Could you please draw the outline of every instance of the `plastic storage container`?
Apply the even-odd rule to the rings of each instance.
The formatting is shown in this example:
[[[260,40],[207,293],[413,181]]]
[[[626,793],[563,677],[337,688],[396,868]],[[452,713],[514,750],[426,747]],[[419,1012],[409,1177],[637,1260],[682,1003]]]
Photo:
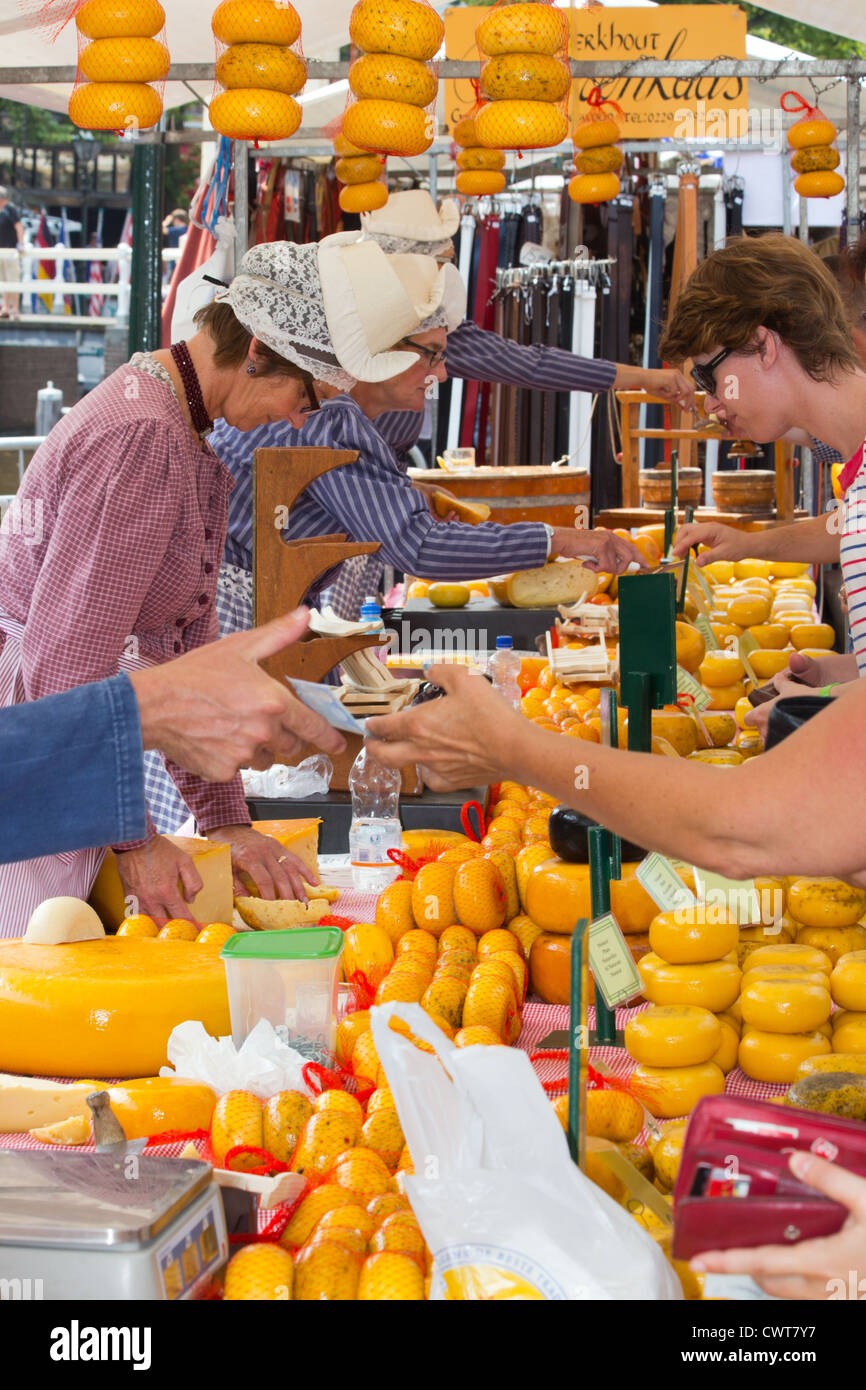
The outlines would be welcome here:
[[[335,1049],[338,1006],[339,963],[343,948],[343,935],[338,927],[320,927],[237,934],[227,942],[220,953],[225,965],[233,1042],[237,1048],[262,1017],[272,1023],[279,1037],[309,1060],[332,1066]]]

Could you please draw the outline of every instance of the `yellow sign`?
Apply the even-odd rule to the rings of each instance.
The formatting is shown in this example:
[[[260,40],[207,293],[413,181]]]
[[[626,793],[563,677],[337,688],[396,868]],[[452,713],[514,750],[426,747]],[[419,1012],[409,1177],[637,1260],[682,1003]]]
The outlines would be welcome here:
[[[622,75],[598,81],[604,97],[615,100],[624,111],[623,138],[695,137],[717,140],[746,135],[749,131],[748,86],[746,78],[705,76],[684,78],[631,76],[627,68],[637,60],[649,58],[673,61],[745,58],[746,15],[738,6],[710,4],[637,8],[571,9],[570,57],[580,61],[598,60],[622,62]],[[478,61],[474,29],[489,12],[487,7],[471,6],[445,10],[447,59]],[[449,130],[475,106],[476,95],[470,79],[445,81],[445,117]],[[573,124],[587,112],[586,98],[595,82],[590,78],[577,78],[572,85],[570,112]]]

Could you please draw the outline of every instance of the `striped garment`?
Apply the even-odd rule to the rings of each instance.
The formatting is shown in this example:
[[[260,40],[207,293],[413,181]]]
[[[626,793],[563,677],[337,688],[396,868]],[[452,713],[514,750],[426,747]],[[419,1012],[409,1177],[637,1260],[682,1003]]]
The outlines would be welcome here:
[[[229,502],[229,533],[224,561],[252,569],[252,460],[255,449],[267,446],[305,446],[358,451],[359,462],[336,469],[313,481],[293,508],[283,536],[290,541],[342,531],[356,541],[380,541],[380,558],[404,572],[432,579],[478,578],[545,564],[549,551],[548,531],[542,523],[518,523],[513,525],[441,523],[432,516],[425,496],[412,486],[385,440],[353,399],[343,394],[325,401],[300,432],[280,422],[242,434],[220,422],[211,437],[212,446],[237,481]],[[321,579],[310,596],[312,602],[335,579],[336,567]]]
[[[863,445],[858,454],[846,466],[846,475],[857,469],[846,491],[842,508],[842,527],[840,543],[840,557],[848,605],[848,616],[852,645],[861,678],[866,672],[866,470],[863,466]],[[829,517],[830,523],[837,513],[831,513]]]

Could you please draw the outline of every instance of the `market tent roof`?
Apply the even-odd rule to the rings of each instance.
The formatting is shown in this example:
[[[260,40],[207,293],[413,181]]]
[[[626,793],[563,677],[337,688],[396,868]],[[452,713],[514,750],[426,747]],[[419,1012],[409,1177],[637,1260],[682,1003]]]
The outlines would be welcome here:
[[[866,43],[866,9],[861,0],[825,0],[821,6],[816,6],[813,0],[784,0],[784,3],[761,0],[761,7],[789,19],[853,40]]]

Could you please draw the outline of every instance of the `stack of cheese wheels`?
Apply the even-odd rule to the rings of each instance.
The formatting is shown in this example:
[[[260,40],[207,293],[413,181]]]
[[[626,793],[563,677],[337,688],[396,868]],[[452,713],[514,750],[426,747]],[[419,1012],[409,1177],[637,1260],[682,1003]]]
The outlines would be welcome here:
[[[791,167],[798,175],[794,186],[797,193],[805,197],[829,197],[841,193],[844,187],[844,179],[836,170],[841,158],[834,144],[837,134],[836,127],[815,108],[810,107],[801,100],[800,110],[805,108],[805,115],[787,131],[788,144],[792,151]]]
[[[569,183],[569,195],[573,202],[597,204],[615,198],[620,192],[619,171],[623,162],[623,153],[616,142],[622,137],[618,123],[603,111],[603,105],[611,104],[602,101],[599,89],[595,87],[589,96],[590,113],[576,125],[573,134],[575,149],[575,174]]]
[[[454,129],[454,142],[461,148],[456,160],[458,171],[456,182],[458,192],[467,196],[493,196],[505,189],[506,179],[504,172],[505,156],[502,150],[491,149],[479,144],[474,117],[464,117]]]
[[[786,912],[796,928],[796,939],[799,944],[815,947],[827,953],[834,966],[844,954],[866,949],[866,930],[861,921],[866,911],[866,892],[840,880],[830,878],[798,877],[786,879]]]
[[[735,1067],[739,1037],[736,1020],[728,1012],[738,999],[741,975],[737,960],[738,927],[734,916],[713,906],[698,904],[691,907],[656,914],[649,928],[650,952],[637,963],[646,995],[653,1007],[629,1020],[624,1041],[628,1052],[638,1063],[630,1082],[633,1092],[656,1117],[667,1118],[688,1114],[702,1096],[723,1093],[726,1073]]]
[[[739,1004],[742,1020],[742,1035],[738,1054],[739,1066],[748,1077],[759,1082],[791,1084],[797,1079],[799,1066],[808,1059],[830,1053],[832,1028],[829,1022],[831,1010],[830,977],[832,963],[826,953],[812,947],[791,943],[761,947],[750,954],[745,964]]]
[[[435,133],[435,115],[432,109],[438,90],[438,76],[430,61],[440,47],[444,34],[444,22],[425,0],[359,0],[350,16],[350,37],[361,53],[352,64],[348,77],[352,98],[343,115],[343,135],[361,150],[406,157],[418,156],[430,147]]]
[[[698,670],[698,678],[712,696],[708,708],[712,710],[734,710],[738,700],[745,696],[747,692],[745,667],[738,654],[734,651],[721,649],[708,651]]]
[[[836,964],[830,977],[830,987],[833,1000],[838,1007],[832,1016],[833,1029],[832,1042],[833,1053],[866,1054],[866,950],[856,950],[842,956]]]
[[[388,188],[384,178],[385,160],[380,156],[365,151],[351,143],[341,133],[334,137],[334,148],[337,159],[335,170],[338,181],[343,184],[339,196],[339,205],[344,212],[355,213],[374,211],[384,206],[388,199]]]
[[[301,20],[289,0],[223,0],[212,16],[212,28],[217,42],[228,46],[217,58],[216,77],[224,90],[213,98],[208,112],[214,129],[228,138],[254,141],[284,139],[292,135],[301,124],[302,108],[294,98],[306,82],[306,65],[301,55],[292,48],[300,38]]]
[[[156,124],[163,111],[161,93],[149,84],[162,82],[168,73],[170,62],[168,48],[155,37],[165,26],[165,12],[157,0],[86,0],[76,14],[79,43],[79,71],[85,82],[75,87],[69,102],[69,117],[74,124],[85,129],[116,130],[145,129]]]
[[[476,43],[482,58],[480,88],[489,101],[474,117],[479,144],[492,149],[546,148],[557,145],[567,136],[568,122],[564,107],[570,86],[570,74],[567,62],[568,12],[542,0],[536,2],[494,6],[476,29]]]

